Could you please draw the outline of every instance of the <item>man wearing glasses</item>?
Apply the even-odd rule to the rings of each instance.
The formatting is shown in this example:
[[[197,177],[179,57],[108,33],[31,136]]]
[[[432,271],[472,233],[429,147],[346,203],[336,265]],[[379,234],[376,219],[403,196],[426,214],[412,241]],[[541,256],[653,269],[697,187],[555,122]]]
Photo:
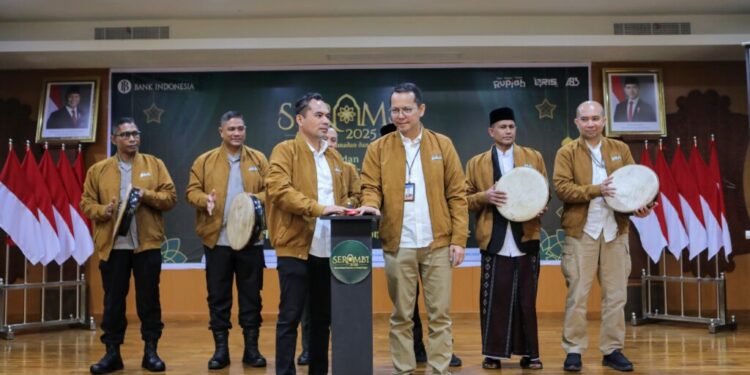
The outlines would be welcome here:
[[[230,318],[233,299],[232,294],[233,280],[236,275],[239,307],[239,323],[243,330],[244,344],[243,363],[252,367],[266,367],[266,360],[259,351],[258,344],[262,304],[260,292],[263,284],[263,268],[265,267],[262,236],[256,243],[250,243],[243,249],[236,251],[231,248],[227,232],[227,223],[232,202],[237,195],[247,193],[255,195],[265,204],[265,177],[269,167],[266,157],[259,151],[244,145],[247,130],[241,113],[229,111],[222,115],[218,131],[222,140],[221,145],[199,156],[192,165],[186,194],[188,202],[196,208],[196,231],[203,242],[206,266],[207,297],[210,317],[209,326],[215,342],[215,351],[208,363],[208,369],[221,369],[230,364],[228,344],[228,333],[232,326]]]
[[[422,281],[429,323],[428,362],[433,374],[448,374],[452,350],[451,318],[449,312],[451,300],[452,268],[462,263],[468,234],[468,214],[465,193],[465,178],[459,157],[450,139],[443,135],[425,128],[421,121],[426,109],[420,89],[414,83],[402,83],[395,87],[391,95],[391,117],[398,131],[386,135],[370,144],[364,158],[362,174],[362,206],[358,209],[360,214],[382,214],[380,233],[384,254],[389,295],[394,306],[390,321],[391,327],[389,338],[391,355],[396,374],[411,374],[417,369],[412,337],[412,322],[418,279]]]
[[[117,150],[115,155],[96,163],[88,170],[84,184],[80,207],[93,224],[95,247],[100,259],[99,265],[104,291],[104,308],[101,326],[104,332],[101,338],[106,347],[106,354],[95,364],[90,367],[91,374],[103,374],[122,369],[123,364],[120,351],[127,325],[125,304],[132,271],[135,281],[137,313],[141,321],[141,336],[145,343],[142,367],[152,372],[165,371],[165,365],[157,353],[157,344],[162,332],[159,286],[161,263],[160,245],[165,239],[162,212],[170,209],[176,204],[176,192],[172,179],[162,161],[151,155],[139,153],[140,133],[132,118],[121,118],[113,128],[111,139]],[[114,236],[117,207],[117,202],[125,205],[130,185],[139,193],[140,202],[125,235]]]

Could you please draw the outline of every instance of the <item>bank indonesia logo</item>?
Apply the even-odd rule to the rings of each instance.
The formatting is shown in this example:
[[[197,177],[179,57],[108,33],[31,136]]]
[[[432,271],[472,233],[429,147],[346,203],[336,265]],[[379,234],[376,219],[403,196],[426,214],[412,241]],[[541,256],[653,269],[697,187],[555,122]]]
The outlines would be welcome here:
[[[118,90],[121,94],[128,94],[132,89],[132,84],[129,80],[125,79],[123,79],[118,82],[117,86]]]

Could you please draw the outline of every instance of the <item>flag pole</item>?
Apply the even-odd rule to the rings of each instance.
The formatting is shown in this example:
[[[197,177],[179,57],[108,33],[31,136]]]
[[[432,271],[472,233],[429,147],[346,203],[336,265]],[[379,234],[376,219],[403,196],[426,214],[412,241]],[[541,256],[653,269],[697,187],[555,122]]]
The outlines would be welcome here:
[[[681,316],[683,317],[685,316],[684,297],[684,284],[683,280],[684,276],[683,266],[684,258],[683,254],[681,254],[679,263],[680,275],[680,292]],[[677,148],[681,147],[680,137],[677,137],[676,140]]]
[[[721,319],[721,311],[720,290],[720,286],[718,282],[715,283],[716,291],[717,315],[717,319]],[[719,268],[719,258],[718,253],[715,257],[715,277],[718,278],[720,277]],[[715,134],[711,132],[710,137],[711,142],[714,143],[715,141]],[[722,189],[721,182],[720,182],[716,189]],[[717,219],[721,221],[721,217]],[[726,246],[725,248],[725,254],[726,252]],[[723,274],[722,277],[723,279]]]
[[[701,268],[701,254],[699,253],[697,257],[696,266],[697,264],[697,276],[696,274],[698,280],[697,285],[698,311],[698,318],[702,317],[702,290],[701,292],[702,287],[701,283],[702,279]],[[694,148],[695,146],[697,150],[697,136],[692,136]]]

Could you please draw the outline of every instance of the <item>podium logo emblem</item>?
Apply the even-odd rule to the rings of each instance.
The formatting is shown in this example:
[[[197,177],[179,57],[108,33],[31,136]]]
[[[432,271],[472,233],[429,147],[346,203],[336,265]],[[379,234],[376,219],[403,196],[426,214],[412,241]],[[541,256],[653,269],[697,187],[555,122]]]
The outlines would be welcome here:
[[[361,282],[370,274],[372,266],[372,260],[371,253],[367,246],[359,241],[351,240],[347,240],[340,243],[332,249],[330,260],[330,266],[332,274],[341,282],[347,284],[355,284]]]

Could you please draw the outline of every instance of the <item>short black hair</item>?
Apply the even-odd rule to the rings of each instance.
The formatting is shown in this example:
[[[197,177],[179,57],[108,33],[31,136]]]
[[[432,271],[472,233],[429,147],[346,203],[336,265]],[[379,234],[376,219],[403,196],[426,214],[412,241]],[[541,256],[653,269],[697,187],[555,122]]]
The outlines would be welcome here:
[[[634,85],[639,86],[639,79],[636,77],[630,76],[626,76],[624,80],[624,86],[627,85],[631,84]]]
[[[73,94],[77,94],[80,95],[80,90],[78,86],[71,86],[66,90],[65,97],[66,101],[68,97]]]
[[[415,102],[419,107],[423,102],[421,89],[415,84],[410,82],[404,82],[396,85],[393,89],[391,95],[398,93],[413,93],[415,98]]]
[[[120,126],[127,123],[131,123],[137,126],[135,123],[135,120],[131,117],[120,117],[114,124],[112,127],[111,132],[112,135],[116,134],[119,129]]]
[[[295,115],[301,115],[305,113],[309,107],[309,103],[313,100],[323,101],[322,95],[316,92],[309,92],[304,95],[299,99],[295,103]]]
[[[240,112],[232,110],[229,110],[222,115],[220,119],[220,126],[232,119],[236,118],[244,120],[243,116]]]

